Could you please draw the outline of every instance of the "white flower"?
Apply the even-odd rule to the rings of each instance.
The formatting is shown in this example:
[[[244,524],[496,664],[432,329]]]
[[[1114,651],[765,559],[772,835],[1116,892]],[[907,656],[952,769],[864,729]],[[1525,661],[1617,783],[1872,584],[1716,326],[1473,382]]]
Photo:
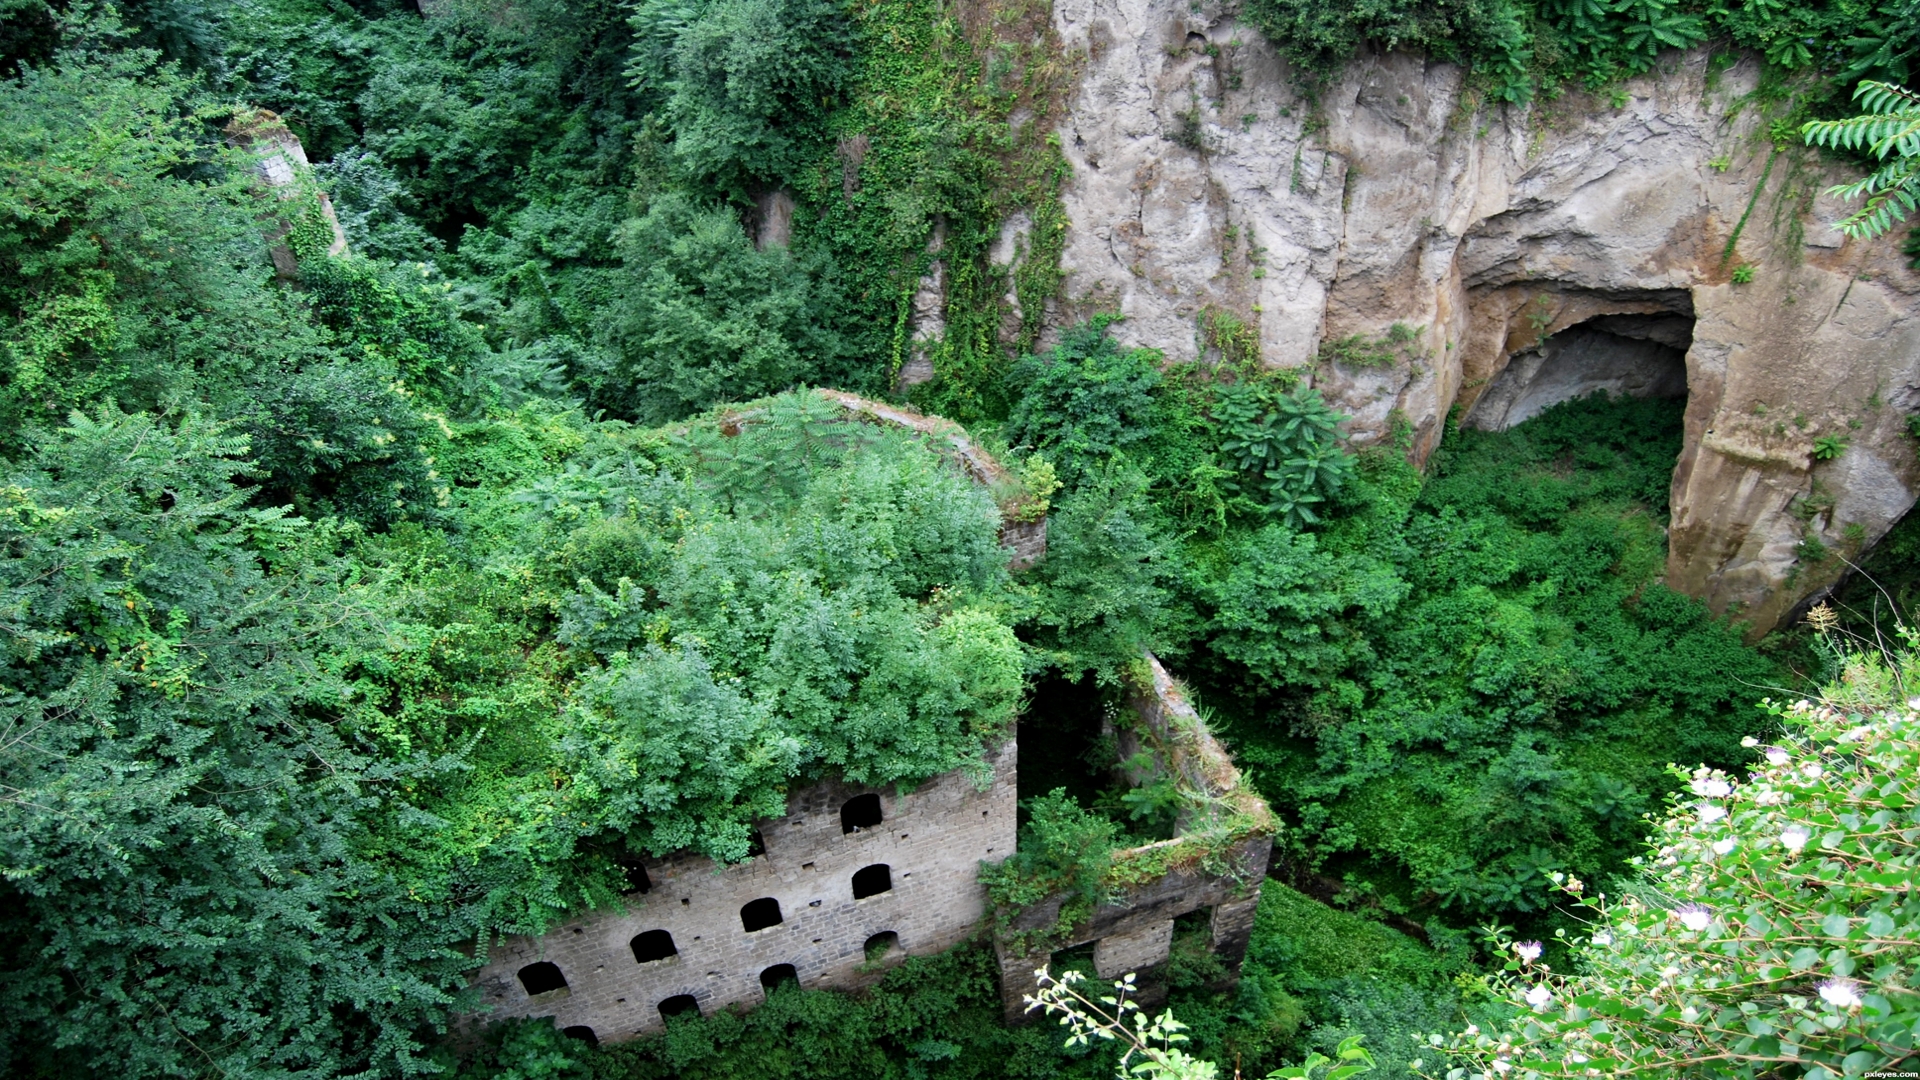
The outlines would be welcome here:
[[[1718,855],[1725,855],[1732,851],[1736,845],[1736,841],[1731,838],[1725,838],[1712,843],[1712,850]]]
[[[1591,943],[1596,946],[1603,947],[1610,946],[1613,942],[1613,938],[1610,931],[1604,929],[1594,933],[1590,939]]]
[[[1767,806],[1780,805],[1785,802],[1784,794],[1779,791],[1770,788],[1761,790],[1754,794],[1754,802],[1758,805]]]
[[[1770,747],[1765,752],[1765,756],[1768,763],[1775,766],[1785,765],[1790,759],[1790,754],[1784,749],[1777,747]]]
[[[1689,1005],[1682,1010],[1681,1017],[1683,1022],[1691,1024],[1697,1021],[1700,1015],[1697,1009],[1693,1006]]]
[[[1730,784],[1725,780],[1715,777],[1703,777],[1694,779],[1691,783],[1692,790],[1697,794],[1709,798],[1721,798],[1731,794],[1732,789]]]
[[[1508,1072],[1512,1067],[1510,1063],[1503,1059],[1496,1059],[1493,1063],[1493,1067],[1497,1072],[1504,1073]]]
[[[1537,941],[1519,942],[1513,945],[1514,950],[1524,962],[1530,963],[1538,959],[1542,954],[1543,949],[1541,943]]]
[[[1699,816],[1701,821],[1707,823],[1715,822],[1726,816],[1726,809],[1718,803],[1702,803],[1699,809]]]
[[[1808,779],[1816,779],[1823,775],[1823,768],[1818,762],[1808,762],[1802,766],[1801,771]]]
[[[1703,931],[1709,926],[1712,920],[1711,910],[1701,905],[1695,904],[1689,904],[1678,909],[1677,913],[1683,925],[1690,930],[1698,932]]]
[[[1848,978],[1833,978],[1820,983],[1817,988],[1820,997],[1834,1007],[1842,1009],[1851,1009],[1859,1007],[1863,1002],[1858,992],[1858,984]]]
[[[1808,829],[1800,825],[1794,825],[1789,827],[1781,834],[1781,842],[1790,852],[1798,852],[1809,842],[1811,834]]]
[[[1740,744],[1742,747],[1751,748],[1758,744],[1758,740],[1752,736],[1746,736],[1741,739]]]
[[[1543,1008],[1552,1000],[1553,994],[1549,987],[1544,984],[1538,984],[1528,989],[1524,995],[1526,1002],[1535,1009]]]

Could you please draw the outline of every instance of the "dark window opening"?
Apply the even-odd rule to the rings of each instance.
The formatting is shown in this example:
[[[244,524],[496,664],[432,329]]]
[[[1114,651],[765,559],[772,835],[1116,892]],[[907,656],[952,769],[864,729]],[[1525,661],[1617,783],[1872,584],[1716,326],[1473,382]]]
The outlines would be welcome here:
[[[853,895],[856,900],[891,891],[890,867],[886,864],[874,864],[863,868],[854,874],[852,880]]]
[[[797,969],[791,964],[779,964],[764,969],[759,975],[760,983],[770,995],[778,987],[789,984],[798,987]]]
[[[600,1044],[596,1034],[590,1026],[582,1025],[575,1025],[562,1029],[562,1035],[582,1041],[591,1046],[596,1047]]]
[[[750,831],[748,839],[748,857],[752,858],[765,855],[766,851],[764,837],[758,829]]]
[[[518,973],[518,977],[529,996],[534,996],[568,988],[568,983],[560,970],[554,963],[542,961],[522,967]]]
[[[682,1016],[699,1016],[699,1007],[696,998],[690,994],[680,994],[668,998],[660,1002],[657,1007],[663,1018],[668,1020]]]
[[[847,801],[843,806],[840,814],[843,833],[853,833],[880,825],[883,820],[880,796],[870,793],[857,796]]]
[[[891,931],[886,931],[870,936],[863,947],[866,961],[870,963],[882,960],[900,948],[898,933]]]
[[[749,933],[780,924],[783,919],[777,898],[763,897],[752,901],[742,907],[741,918],[744,928]]]
[[[647,963],[670,958],[677,955],[677,948],[669,932],[661,928],[645,932],[634,937],[630,944],[636,962]]]
[[[631,857],[621,857],[614,860],[623,872],[629,893],[647,893],[651,891],[652,883],[644,865],[639,859]]]
[[[1036,681],[1026,708],[1016,722],[1022,750],[1017,780],[1018,825],[1027,825],[1030,801],[1062,788],[1082,808],[1091,810],[1118,797],[1117,792],[1127,789],[1117,771],[1119,758],[1117,742],[1106,721],[1110,699],[1091,676],[1073,682],[1054,672]]]

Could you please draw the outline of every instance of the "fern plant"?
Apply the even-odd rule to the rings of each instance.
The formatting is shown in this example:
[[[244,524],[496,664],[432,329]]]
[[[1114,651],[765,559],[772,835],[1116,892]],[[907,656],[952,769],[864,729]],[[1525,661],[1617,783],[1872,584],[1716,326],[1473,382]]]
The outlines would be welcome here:
[[[1835,149],[1867,150],[1882,164],[1873,173],[1855,183],[1835,186],[1827,192],[1849,201],[1865,196],[1866,200],[1860,209],[1834,226],[1854,238],[1873,238],[1884,234],[1916,207],[1915,185],[1920,179],[1920,95],[1888,83],[1867,80],[1859,84],[1854,99],[1866,112],[1848,119],[1807,123],[1801,131],[1808,144]]]

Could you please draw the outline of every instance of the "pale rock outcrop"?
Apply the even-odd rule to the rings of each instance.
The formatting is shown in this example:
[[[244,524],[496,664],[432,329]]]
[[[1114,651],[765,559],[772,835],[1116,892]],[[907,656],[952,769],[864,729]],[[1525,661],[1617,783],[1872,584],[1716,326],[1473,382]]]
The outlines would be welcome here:
[[[924,274],[918,279],[911,303],[910,350],[896,377],[896,388],[902,390],[931,380],[935,373],[930,348],[946,334],[946,260],[937,257],[945,250],[945,221],[936,220],[927,248],[928,254],[936,256]]]
[[[315,201],[331,235],[325,255],[336,258],[349,254],[348,241],[327,192],[312,182],[312,168],[300,141],[273,111],[258,108],[238,111],[227,124],[225,134],[229,145],[252,152],[258,189],[284,202],[294,202],[309,194]],[[288,241],[294,223],[281,213],[268,214],[270,225],[268,232],[269,253],[279,277],[292,280],[298,276],[297,258]]]
[[[1763,632],[1838,578],[1842,562],[1806,565],[1796,551],[1810,535],[1846,553],[1876,541],[1912,504],[1920,475],[1905,419],[1920,403],[1920,276],[1905,267],[1896,242],[1850,243],[1826,225],[1844,211],[1818,192],[1848,175],[1795,146],[1773,149],[1762,107],[1747,98],[1759,80],[1752,60],[1712,75],[1705,51],[1671,53],[1609,98],[1570,93],[1549,104],[1520,108],[1476,102],[1457,67],[1399,53],[1360,57],[1311,105],[1261,34],[1220,3],[1182,0],[1055,0],[1054,23],[1078,76],[1059,135],[1074,172],[1063,197],[1071,223],[1063,259],[1069,315],[1120,310],[1115,335],[1183,362],[1210,355],[1200,316],[1209,309],[1232,312],[1255,328],[1267,364],[1312,366],[1311,381],[1348,414],[1356,443],[1384,438],[1398,414],[1412,425],[1415,462],[1432,452],[1454,407],[1484,426],[1502,427],[1586,387],[1674,394],[1673,378],[1657,371],[1662,336],[1685,350],[1686,441],[1674,475],[1668,582]],[[1389,364],[1354,369],[1321,359],[1322,343],[1351,338],[1378,342],[1396,322],[1418,331]],[[1627,338],[1638,359],[1595,345],[1596,330]],[[1838,458],[1815,459],[1816,438],[1846,438]],[[1755,265],[1752,283],[1731,283],[1740,264]]]

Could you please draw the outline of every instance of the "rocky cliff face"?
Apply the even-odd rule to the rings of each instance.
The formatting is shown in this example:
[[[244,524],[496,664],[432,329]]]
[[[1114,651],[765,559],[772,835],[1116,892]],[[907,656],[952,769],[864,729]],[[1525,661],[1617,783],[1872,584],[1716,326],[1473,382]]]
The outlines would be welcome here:
[[[1605,97],[1574,93],[1527,109],[1477,103],[1458,68],[1396,53],[1359,59],[1314,107],[1294,93],[1288,71],[1255,29],[1210,0],[1055,0],[1055,25],[1079,75],[1060,134],[1074,173],[1065,197],[1071,223],[1065,258],[1069,311],[1120,310],[1119,338],[1186,361],[1210,353],[1209,315],[1227,311],[1255,330],[1267,364],[1311,366],[1310,380],[1350,415],[1357,443],[1385,438],[1398,414],[1411,424],[1416,462],[1430,454],[1455,406],[1473,423],[1498,428],[1589,388],[1687,396],[1686,442],[1674,475],[1668,582],[1765,632],[1846,570],[1842,560],[1809,561],[1808,537],[1846,555],[1874,542],[1913,504],[1920,471],[1905,419],[1920,406],[1920,276],[1906,269],[1896,241],[1849,242],[1825,225],[1840,209],[1817,193],[1844,176],[1796,147],[1774,149],[1752,62],[1714,73],[1705,51],[1667,55],[1658,69]],[[1751,264],[1751,282],[1735,283],[1736,269]]]

